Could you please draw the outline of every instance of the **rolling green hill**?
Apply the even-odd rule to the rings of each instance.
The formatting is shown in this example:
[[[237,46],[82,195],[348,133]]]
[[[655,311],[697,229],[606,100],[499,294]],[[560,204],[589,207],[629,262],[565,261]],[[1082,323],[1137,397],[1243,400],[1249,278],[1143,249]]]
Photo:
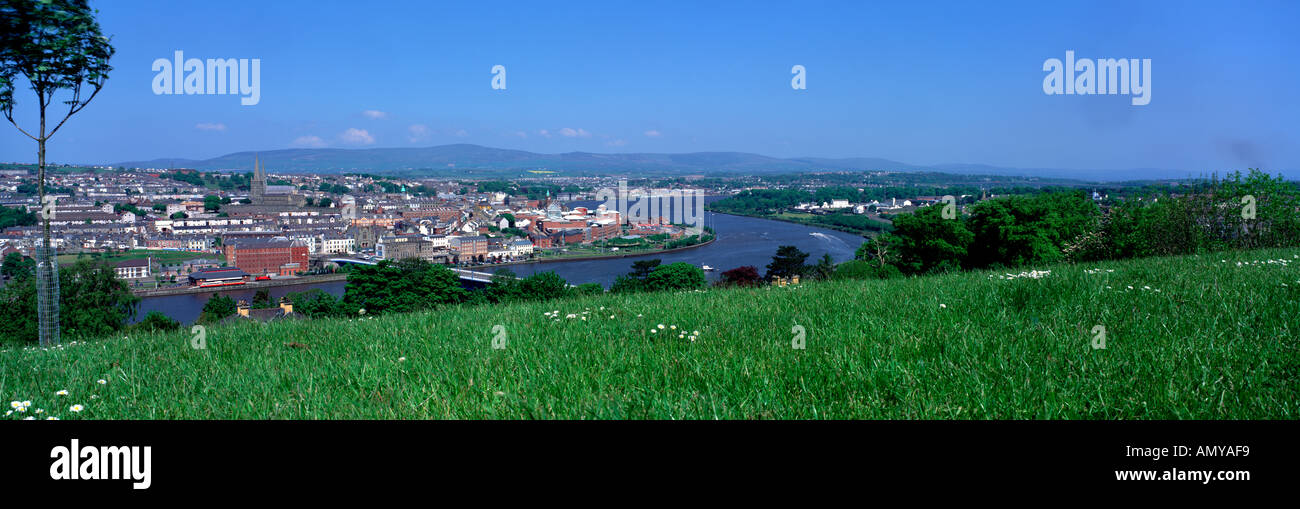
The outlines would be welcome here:
[[[209,327],[204,350],[192,349],[190,333],[108,338],[50,350],[13,348],[0,353],[0,397],[23,401],[62,419],[471,418],[658,418],[669,419],[880,418],[1001,419],[1293,419],[1300,415],[1300,248],[1031,268],[1044,272],[976,272],[896,280],[819,282],[792,286],[666,294],[606,295],[555,302],[452,308],[406,315]],[[1098,325],[1105,328],[1105,349],[1093,349]],[[505,349],[492,348],[499,330],[505,330]],[[798,325],[804,332],[804,349],[794,349]]]

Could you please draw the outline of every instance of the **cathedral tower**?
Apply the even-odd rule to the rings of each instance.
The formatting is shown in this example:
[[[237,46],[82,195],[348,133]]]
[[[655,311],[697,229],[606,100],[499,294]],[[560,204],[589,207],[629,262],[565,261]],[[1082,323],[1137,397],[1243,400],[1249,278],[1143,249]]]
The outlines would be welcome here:
[[[255,165],[251,183],[250,184],[250,200],[255,204],[261,204],[264,200],[266,188],[266,178],[265,171],[260,166],[258,158],[255,155]]]

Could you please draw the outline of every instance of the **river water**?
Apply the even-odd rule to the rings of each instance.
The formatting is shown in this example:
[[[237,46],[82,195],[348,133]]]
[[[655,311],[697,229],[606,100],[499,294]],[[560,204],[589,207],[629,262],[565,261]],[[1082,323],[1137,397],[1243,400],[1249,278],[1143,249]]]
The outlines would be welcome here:
[[[717,270],[705,274],[711,281],[716,280],[722,271],[745,265],[756,266],[761,275],[779,246],[792,245],[809,254],[808,263],[814,263],[828,252],[837,263],[850,260],[864,238],[854,234],[784,222],[705,212],[705,224],[716,232],[716,240],[708,245],[671,253],[651,254],[630,257],[589,260],[552,261],[513,265],[507,267],[521,277],[552,270],[572,284],[598,283],[608,288],[618,276],[630,272],[633,261],[659,258],[664,263],[684,262],[698,266],[708,265]],[[138,320],[151,311],[158,311],[184,324],[195,321],[211,293],[196,291],[192,294],[144,297],[134,319]],[[326,283],[268,288],[271,298],[276,299],[289,293],[318,288],[337,297],[342,295],[346,282]],[[256,290],[222,292],[237,300],[251,300]],[[493,267],[474,269],[492,272]]]

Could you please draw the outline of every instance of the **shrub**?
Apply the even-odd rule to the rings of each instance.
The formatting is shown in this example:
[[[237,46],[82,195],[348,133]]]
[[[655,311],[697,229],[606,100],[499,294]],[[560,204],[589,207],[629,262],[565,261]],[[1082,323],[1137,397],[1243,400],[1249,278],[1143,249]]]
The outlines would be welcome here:
[[[568,283],[563,278],[553,271],[547,271],[524,278],[521,283],[521,289],[525,299],[530,300],[551,300],[566,297],[571,293]]]
[[[339,299],[320,289],[312,289],[304,292],[290,293],[287,297],[292,304],[295,313],[312,318],[339,316],[347,314]]]
[[[204,306],[196,323],[204,324],[217,322],[229,316],[234,315],[237,311],[237,303],[231,298],[227,296],[214,293]]]
[[[962,264],[965,268],[1008,267],[1060,261],[1067,243],[1097,229],[1100,211],[1094,202],[1082,191],[1046,193],[1030,196],[1015,196],[981,202],[973,207],[967,225],[972,235],[969,251]]]
[[[107,336],[123,328],[127,319],[134,315],[139,298],[133,295],[125,282],[117,278],[114,268],[104,260],[78,260],[73,266],[62,268],[59,273],[60,295],[60,325],[63,337],[70,338]],[[5,320],[0,320],[0,338],[19,341],[38,341],[36,277],[19,276],[0,289],[0,302],[8,313]]]
[[[610,289],[610,293],[626,293],[642,291],[645,285],[643,280],[630,276],[618,276]]]
[[[264,289],[258,289],[255,293],[250,306],[253,309],[265,309],[273,307],[268,290]]]
[[[974,237],[961,219],[943,219],[942,207],[932,206],[920,209],[913,213],[900,215],[894,219],[894,232],[877,237],[877,241],[885,243],[897,257],[900,270],[906,274],[921,274],[945,272],[960,269]]]
[[[575,290],[578,295],[599,295],[604,293],[604,289],[599,283],[586,283],[576,287]]]
[[[721,278],[719,282],[719,286],[731,286],[748,287],[757,286],[762,283],[762,278],[756,266],[741,266],[721,273]]]
[[[349,277],[343,301],[346,312],[350,314],[365,309],[368,313],[407,312],[462,302],[467,298],[467,292],[461,287],[458,276],[447,267],[419,259],[406,259],[395,262],[385,260],[374,266],[359,266],[353,269]]]
[[[180,323],[157,311],[151,311],[138,323],[131,327],[132,330],[147,332],[167,332],[179,330],[181,326]]]
[[[765,278],[770,279],[777,277],[789,277],[801,274],[805,271],[805,262],[809,254],[801,251],[795,246],[788,245],[779,247],[770,264],[766,265],[767,271]]]
[[[644,284],[644,289],[648,291],[665,291],[688,290],[703,288],[707,286],[707,282],[703,269],[687,263],[678,262],[657,267],[647,275]]]

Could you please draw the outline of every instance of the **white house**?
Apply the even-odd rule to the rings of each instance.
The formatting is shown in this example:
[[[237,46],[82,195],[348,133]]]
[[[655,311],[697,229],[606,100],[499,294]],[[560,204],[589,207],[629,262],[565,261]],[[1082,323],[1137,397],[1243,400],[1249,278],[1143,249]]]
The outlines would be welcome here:
[[[348,236],[321,236],[321,252],[327,254],[349,254],[355,252],[355,239]]]
[[[508,243],[507,248],[511,255],[517,257],[526,256],[533,253],[534,249],[534,245],[527,239],[517,239]]]
[[[151,258],[133,259],[120,262],[115,265],[115,272],[118,277],[124,279],[141,279],[150,277],[150,272]]]

